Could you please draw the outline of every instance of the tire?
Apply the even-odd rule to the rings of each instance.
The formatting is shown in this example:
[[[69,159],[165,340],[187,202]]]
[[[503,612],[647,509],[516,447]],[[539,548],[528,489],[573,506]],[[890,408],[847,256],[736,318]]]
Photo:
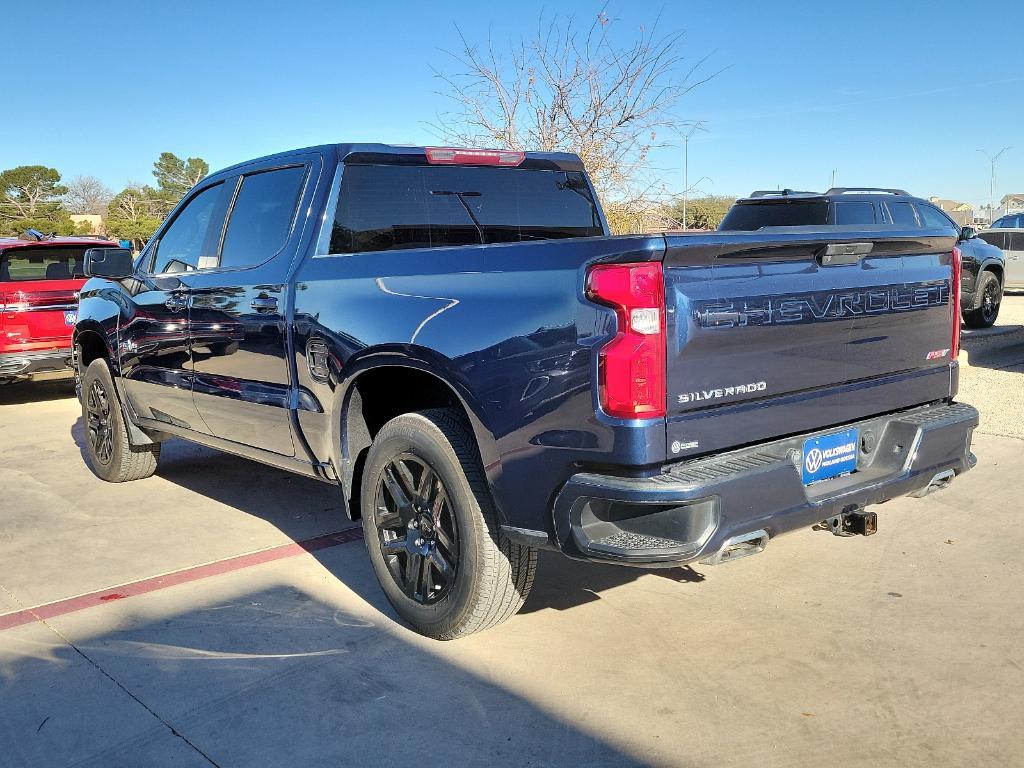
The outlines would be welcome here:
[[[973,329],[979,329],[991,327],[995,323],[998,316],[1002,295],[1002,288],[996,275],[989,271],[983,271],[979,276],[976,288],[977,293],[980,297],[980,306],[976,309],[963,312],[963,318],[966,326]]]
[[[82,379],[82,417],[85,433],[87,463],[94,474],[102,480],[117,483],[142,479],[153,475],[156,470],[160,453],[160,443],[136,447],[130,444],[122,410],[107,360],[100,357],[89,364]]]
[[[532,587],[537,565],[537,550],[502,537],[473,436],[455,410],[433,409],[399,416],[386,423],[372,442],[364,469],[361,490],[362,523],[370,560],[386,597],[401,617],[421,634],[440,640],[455,639],[496,626],[518,612]]]

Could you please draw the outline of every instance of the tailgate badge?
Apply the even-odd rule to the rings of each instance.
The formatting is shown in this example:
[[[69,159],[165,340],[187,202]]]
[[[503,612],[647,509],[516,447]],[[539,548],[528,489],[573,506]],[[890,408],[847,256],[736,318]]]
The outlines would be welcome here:
[[[671,446],[671,450],[674,455],[684,450],[691,450],[699,447],[699,441],[690,441],[682,442],[677,440],[672,442]]]
[[[686,404],[696,402],[719,399],[739,395],[752,394],[765,391],[767,387],[766,381],[759,381],[755,382],[743,383],[732,386],[681,393],[677,397],[678,404]]]

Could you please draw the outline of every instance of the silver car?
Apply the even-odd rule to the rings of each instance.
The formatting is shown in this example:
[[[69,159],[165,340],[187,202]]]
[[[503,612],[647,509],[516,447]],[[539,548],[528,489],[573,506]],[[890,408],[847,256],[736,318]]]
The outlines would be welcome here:
[[[1005,257],[1005,265],[1004,288],[1019,289],[1024,289],[1024,212],[1015,214],[1010,214],[997,219],[990,228],[979,233],[979,237],[1002,250]]]

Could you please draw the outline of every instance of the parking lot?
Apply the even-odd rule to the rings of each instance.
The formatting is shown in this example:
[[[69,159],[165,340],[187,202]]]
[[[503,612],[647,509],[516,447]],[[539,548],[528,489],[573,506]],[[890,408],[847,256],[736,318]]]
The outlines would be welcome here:
[[[345,519],[334,488],[181,442],[168,442],[156,477],[114,486],[95,479],[83,463],[80,409],[68,384],[11,385],[0,392],[0,766],[91,766],[416,765],[943,766],[1018,765],[1024,745],[1024,671],[1019,658],[1024,627],[1024,531],[1018,521],[1024,478],[1020,384],[1024,381],[1024,296],[1007,296],[996,328],[964,336],[960,398],[980,408],[983,422],[974,439],[978,467],[946,490],[922,500],[900,499],[879,508],[879,534],[847,540],[808,530],[772,541],[765,554],[725,566],[651,571],[581,564],[544,552],[537,584],[522,614],[492,631],[447,644],[426,640],[399,624],[376,584],[357,529]]]

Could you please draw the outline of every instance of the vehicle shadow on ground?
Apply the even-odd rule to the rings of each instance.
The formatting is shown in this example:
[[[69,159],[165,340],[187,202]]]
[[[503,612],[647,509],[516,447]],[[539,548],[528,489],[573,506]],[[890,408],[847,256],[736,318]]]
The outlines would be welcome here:
[[[395,625],[374,606],[359,606],[336,589],[303,587],[304,571],[295,578],[285,570],[261,574],[261,586],[238,589],[240,581],[224,582],[99,607],[51,621],[61,637],[37,624],[0,632],[0,744],[6,745],[4,766],[85,766],[102,767],[348,765],[640,766],[646,763],[521,695],[461,667],[457,645],[424,640]],[[362,592],[373,578],[367,562],[337,554],[323,559],[340,579]],[[529,661],[534,666],[549,662],[541,658]]]
[[[74,380],[69,379],[46,382],[17,382],[0,385],[0,406],[11,405],[21,405],[30,403],[75,398]]]
[[[965,331],[961,336],[963,353],[966,354],[969,366],[974,368],[1011,369],[1024,366],[1024,326],[1020,325],[997,326],[979,331]]]
[[[169,440],[163,444],[157,475],[202,497],[231,507],[269,522],[290,538],[297,541],[335,532],[355,525],[344,512],[342,494],[335,486],[180,440]],[[700,583],[705,575],[688,566],[665,569],[647,569],[573,561],[557,552],[541,551],[537,577],[530,595],[521,612],[527,613],[547,609],[563,611],[598,600],[601,592],[630,583],[648,574],[679,583]],[[84,458],[86,441],[80,417],[70,431]],[[371,594],[359,594],[368,603],[380,596],[379,586],[373,582]]]

